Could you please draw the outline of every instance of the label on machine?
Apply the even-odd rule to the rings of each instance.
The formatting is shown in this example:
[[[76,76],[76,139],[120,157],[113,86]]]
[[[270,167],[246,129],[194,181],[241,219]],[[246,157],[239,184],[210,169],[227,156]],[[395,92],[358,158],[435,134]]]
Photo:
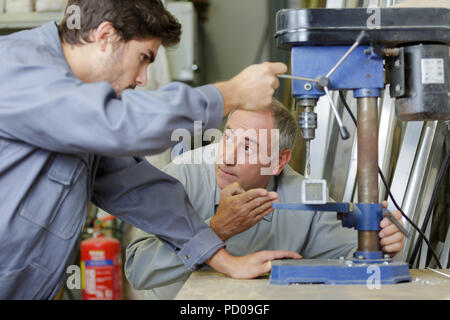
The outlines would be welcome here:
[[[421,59],[422,82],[422,84],[444,84],[445,79],[444,74],[444,60],[437,58],[428,58],[426,59]]]

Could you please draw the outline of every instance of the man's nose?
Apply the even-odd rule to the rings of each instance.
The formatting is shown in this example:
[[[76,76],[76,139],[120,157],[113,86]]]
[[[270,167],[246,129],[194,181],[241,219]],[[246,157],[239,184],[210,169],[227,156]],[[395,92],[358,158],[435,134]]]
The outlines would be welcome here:
[[[136,79],[136,84],[141,87],[145,87],[147,84],[147,69],[145,66],[143,69],[142,67]]]
[[[237,155],[237,148],[236,143],[231,143],[227,145],[226,146],[224,152],[224,163],[229,166],[237,164],[236,163]]]

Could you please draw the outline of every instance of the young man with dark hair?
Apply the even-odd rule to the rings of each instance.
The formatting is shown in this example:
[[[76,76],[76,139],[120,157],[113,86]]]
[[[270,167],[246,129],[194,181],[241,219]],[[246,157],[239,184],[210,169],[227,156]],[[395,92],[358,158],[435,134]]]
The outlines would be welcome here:
[[[76,10],[58,26],[53,21],[40,27],[0,38],[0,299],[52,299],[64,283],[67,267],[75,258],[79,237],[90,200],[99,207],[123,220],[157,236],[174,251],[191,270],[204,263],[234,278],[252,278],[270,270],[270,260],[285,257],[300,257],[295,253],[284,251],[265,251],[242,257],[234,257],[227,253],[221,240],[194,212],[182,185],[175,179],[155,168],[138,156],[161,152],[171,145],[170,137],[173,129],[186,128],[193,131],[194,121],[201,120],[206,128],[217,127],[222,117],[234,109],[260,109],[270,104],[274,91],[279,85],[276,74],[287,72],[287,67],[279,62],[250,66],[230,80],[193,89],[181,83],[173,83],[155,92],[128,90],[146,84],[147,68],[156,56],[161,44],[170,45],[179,42],[180,26],[158,0],[69,0],[68,7]]]

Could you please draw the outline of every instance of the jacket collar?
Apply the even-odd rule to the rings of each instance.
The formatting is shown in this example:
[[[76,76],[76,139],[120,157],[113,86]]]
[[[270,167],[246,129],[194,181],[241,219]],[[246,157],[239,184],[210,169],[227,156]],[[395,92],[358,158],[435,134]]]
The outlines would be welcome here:
[[[55,21],[51,21],[36,29],[43,45],[48,48],[51,48],[51,54],[56,58],[61,58],[57,61],[62,63],[65,69],[69,70],[72,72],[71,68],[66,59],[63,51],[58,29],[57,25]]]

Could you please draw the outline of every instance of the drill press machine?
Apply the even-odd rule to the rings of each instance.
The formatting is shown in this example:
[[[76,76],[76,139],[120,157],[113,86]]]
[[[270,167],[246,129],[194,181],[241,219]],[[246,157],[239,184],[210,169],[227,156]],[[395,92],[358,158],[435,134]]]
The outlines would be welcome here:
[[[270,283],[275,284],[306,283],[349,284],[365,284],[368,278],[368,267],[377,266],[381,284],[391,284],[411,280],[407,263],[394,261],[381,252],[378,234],[382,217],[388,217],[406,235],[406,231],[379,202],[378,187],[378,119],[377,102],[386,83],[390,83],[390,94],[395,100],[396,116],[403,121],[450,120],[449,91],[449,80],[450,10],[442,8],[375,8],[378,18],[374,24],[372,11],[361,8],[351,9],[315,9],[281,10],[276,16],[277,31],[275,35],[278,47],[291,51],[292,76],[283,76],[292,79],[292,93],[296,101],[296,106],[303,107],[305,111],[299,114],[299,124],[302,136],[307,142],[307,161],[305,177],[309,174],[309,142],[314,139],[317,126],[317,115],[313,112],[319,98],[325,95],[328,99],[340,128],[340,134],[343,139],[349,138],[349,134],[343,123],[331,96],[331,90],[352,90],[357,101],[358,204],[328,202],[326,183],[305,180],[301,203],[283,204],[274,204],[273,208],[289,210],[336,212],[344,227],[355,228],[358,234],[358,247],[352,259],[311,260],[278,260],[273,262]]]

